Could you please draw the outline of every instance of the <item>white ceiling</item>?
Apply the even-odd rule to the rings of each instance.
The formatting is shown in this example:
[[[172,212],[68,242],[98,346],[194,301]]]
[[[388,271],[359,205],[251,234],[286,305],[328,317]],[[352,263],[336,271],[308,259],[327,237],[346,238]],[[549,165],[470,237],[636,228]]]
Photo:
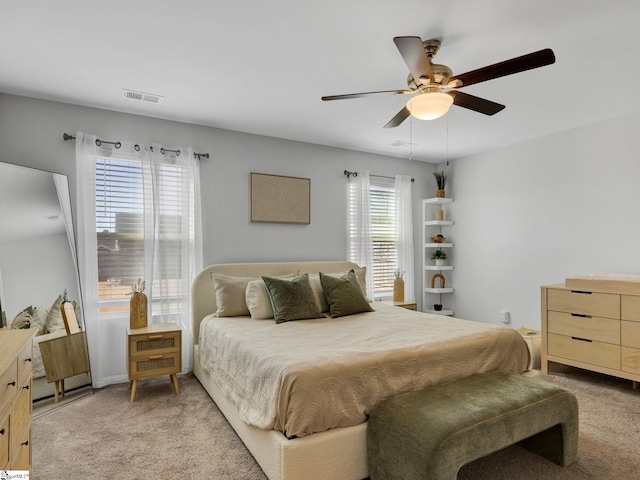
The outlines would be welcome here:
[[[451,159],[640,111],[640,96],[633,92],[640,80],[640,3],[633,0],[540,0],[534,1],[492,0],[461,1],[399,0],[270,0],[226,1],[112,0],[105,2],[82,0],[41,0],[19,1],[0,0],[0,92],[53,100],[331,146],[409,158],[410,148],[391,145],[398,141],[414,143],[413,158],[438,163],[448,154]],[[392,40],[394,36],[441,37],[443,45],[435,60],[448,66],[458,74],[548,47],[553,49],[558,61],[553,65],[471,86],[462,90],[508,106],[492,118],[454,106],[447,117],[429,122],[414,120],[392,130],[381,127],[402,108],[407,96],[381,96],[322,103],[319,97],[326,95],[406,88],[408,70]],[[123,88],[166,96],[162,105],[153,105],[121,98]]]

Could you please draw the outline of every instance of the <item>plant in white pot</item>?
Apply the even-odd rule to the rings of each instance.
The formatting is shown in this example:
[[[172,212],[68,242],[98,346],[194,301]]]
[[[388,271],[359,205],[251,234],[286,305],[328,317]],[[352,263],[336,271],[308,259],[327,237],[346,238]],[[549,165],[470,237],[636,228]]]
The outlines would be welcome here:
[[[445,265],[445,262],[447,258],[447,255],[445,251],[439,248],[432,253],[431,258],[433,260],[435,260],[435,265],[437,266],[441,266]]]

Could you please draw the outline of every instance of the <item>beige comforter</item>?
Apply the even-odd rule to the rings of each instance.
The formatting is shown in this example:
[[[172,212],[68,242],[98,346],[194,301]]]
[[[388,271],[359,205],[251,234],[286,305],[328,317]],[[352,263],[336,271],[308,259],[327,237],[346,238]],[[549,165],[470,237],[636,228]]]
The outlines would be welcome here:
[[[210,373],[225,395],[237,408],[241,419],[256,427],[281,431],[289,437],[299,437],[333,428],[355,425],[367,420],[370,411],[378,401],[398,393],[452,380],[481,372],[496,370],[520,372],[527,368],[529,354],[525,341],[515,330],[505,327],[422,313],[382,304],[374,303],[376,311],[333,319],[327,318],[289,322],[277,325],[273,320],[253,320],[248,317],[217,318],[208,316],[201,324],[199,340],[200,363]]]

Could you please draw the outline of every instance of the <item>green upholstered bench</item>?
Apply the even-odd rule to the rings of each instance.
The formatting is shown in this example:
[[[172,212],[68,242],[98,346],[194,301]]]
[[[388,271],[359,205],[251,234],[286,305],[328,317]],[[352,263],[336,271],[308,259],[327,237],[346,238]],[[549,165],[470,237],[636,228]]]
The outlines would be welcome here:
[[[455,480],[459,469],[465,464],[518,442],[527,448],[563,466],[573,463],[577,459],[578,436],[578,405],[575,396],[565,389],[540,380],[503,372],[489,372],[426,388],[422,390],[404,393],[379,402],[370,415],[367,432],[368,465],[371,480],[409,480],[414,479]]]

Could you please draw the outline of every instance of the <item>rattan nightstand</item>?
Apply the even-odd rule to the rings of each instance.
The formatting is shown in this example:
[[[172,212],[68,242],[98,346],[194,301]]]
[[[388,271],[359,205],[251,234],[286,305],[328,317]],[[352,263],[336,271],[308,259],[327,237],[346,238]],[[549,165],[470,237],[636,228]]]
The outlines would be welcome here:
[[[131,402],[135,401],[138,379],[169,375],[176,392],[179,395],[179,388],[176,374],[180,372],[182,356],[181,347],[181,330],[174,322],[165,324],[154,324],[140,329],[127,329],[127,363],[129,382],[129,387],[131,391]]]

